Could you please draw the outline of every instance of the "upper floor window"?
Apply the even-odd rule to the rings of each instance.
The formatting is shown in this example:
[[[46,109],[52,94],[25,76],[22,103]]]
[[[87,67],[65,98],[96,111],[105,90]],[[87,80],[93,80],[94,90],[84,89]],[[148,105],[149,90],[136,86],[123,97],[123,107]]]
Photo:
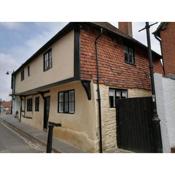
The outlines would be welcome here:
[[[126,45],[124,49],[125,59],[125,63],[130,64],[135,64],[135,56],[134,49],[131,47],[127,46]]]
[[[70,91],[59,92],[58,95],[58,112],[61,113],[74,113],[75,111],[75,91],[73,90],[68,90]]]
[[[43,65],[44,71],[45,71],[49,70],[52,66],[52,49],[49,49],[45,54],[44,52],[43,59]]]
[[[24,68],[21,72],[21,81],[25,80],[24,79]]]
[[[109,102],[110,108],[114,108],[116,105],[115,106],[116,102],[117,99],[126,98],[128,97],[128,94],[127,90],[120,89],[116,89],[110,88],[109,91]]]
[[[27,67],[28,76],[30,76],[30,66]]]
[[[27,99],[27,111],[32,111],[33,103],[32,105],[33,101],[32,103],[32,98],[28,98],[30,99]]]

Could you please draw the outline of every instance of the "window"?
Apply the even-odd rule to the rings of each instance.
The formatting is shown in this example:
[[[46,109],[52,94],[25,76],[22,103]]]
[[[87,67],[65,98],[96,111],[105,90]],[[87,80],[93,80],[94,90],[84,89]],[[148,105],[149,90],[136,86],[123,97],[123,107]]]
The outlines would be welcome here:
[[[75,91],[73,90],[68,90],[70,91],[59,92],[58,95],[58,112],[61,113],[71,113],[71,114],[75,112]]]
[[[52,66],[52,50],[51,49],[49,50],[44,54],[43,59],[43,63],[44,67],[43,65],[44,71],[45,71],[49,70]]]
[[[30,75],[30,66],[27,67],[28,75],[29,77]]]
[[[125,63],[130,64],[135,64],[135,58],[134,49],[130,47],[126,46],[125,47],[124,51],[125,57]]]
[[[35,111],[39,111],[39,97],[35,97]]]
[[[28,98],[30,99],[27,99],[27,111],[32,111],[32,98]]]
[[[113,88],[109,89],[109,102],[110,108],[114,108],[115,107],[116,99],[127,98],[128,97],[128,93],[127,90],[115,89],[111,89]]]
[[[21,81],[25,80],[24,79],[24,68],[21,72]]]

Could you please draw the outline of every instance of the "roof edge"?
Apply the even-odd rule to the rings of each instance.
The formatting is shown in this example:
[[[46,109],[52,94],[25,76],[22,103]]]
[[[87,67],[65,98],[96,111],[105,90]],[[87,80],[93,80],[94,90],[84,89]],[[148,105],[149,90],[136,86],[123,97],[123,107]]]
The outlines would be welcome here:
[[[160,37],[160,31],[164,30],[165,28],[168,23],[169,22],[161,22],[157,28],[153,33],[154,35]]]
[[[70,22],[65,26],[56,34],[47,42],[40,48],[30,57],[19,67],[17,68],[18,69],[11,74],[14,75],[21,69],[28,64],[36,57],[45,51],[49,46],[62,37],[67,33],[74,29],[74,26],[80,24],[78,25],[85,24],[90,24],[97,28],[102,28],[108,32],[114,34],[115,36],[117,35],[127,40],[129,40],[134,43],[145,49],[147,49],[147,47],[142,43],[132,37],[129,36],[123,33],[117,28],[111,24],[118,32],[117,33],[106,28],[97,24],[98,23],[92,22]],[[161,55],[156,52],[153,50],[152,49],[152,53],[161,58]]]

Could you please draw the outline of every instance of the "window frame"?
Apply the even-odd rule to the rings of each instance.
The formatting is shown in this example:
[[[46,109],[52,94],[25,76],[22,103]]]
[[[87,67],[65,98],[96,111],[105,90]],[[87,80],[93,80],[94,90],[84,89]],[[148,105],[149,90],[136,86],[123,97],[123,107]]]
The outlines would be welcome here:
[[[30,75],[30,65],[28,65],[27,68],[28,78]]]
[[[126,89],[110,88],[109,89],[109,108],[113,108],[117,107],[115,105],[117,94],[117,92],[120,92],[120,98],[118,99],[122,99],[122,93],[125,92],[127,94],[125,98],[128,98],[128,90]],[[115,92],[114,93],[115,95],[114,96],[114,105],[111,107],[110,98],[111,97],[113,97],[113,96],[110,96],[110,90],[114,90]]]
[[[35,98],[35,112],[39,112],[40,101],[40,97],[38,96],[36,97]],[[37,102],[37,100],[38,100],[38,101]]]
[[[71,89],[71,90],[62,91],[58,92],[57,101],[58,99],[57,104],[57,111],[58,113],[71,114],[75,114],[75,89]],[[65,111],[65,104],[66,106],[65,99],[65,95],[66,93],[68,98],[67,103],[68,106],[67,107],[68,110]],[[73,112],[70,112],[70,108],[68,107],[70,107],[70,103],[73,103],[73,110],[74,108]],[[73,95],[73,101],[70,101],[70,92],[73,92],[74,97]],[[61,92],[63,94],[63,98],[62,100],[64,101],[60,101],[60,96]],[[60,104],[61,102],[63,106],[62,105],[62,109],[60,112]]]
[[[33,110],[33,100],[34,99],[30,98],[25,99],[27,100],[27,112],[32,112]],[[31,104],[29,104],[29,100],[31,100]]]
[[[124,60],[126,64],[135,65],[136,60],[135,59],[135,51],[134,47],[133,47],[129,45],[125,44],[124,47]],[[129,56],[130,58],[131,53],[130,50],[132,50],[132,59],[133,59],[131,63]],[[126,58],[127,56],[127,60]]]
[[[21,71],[21,81],[23,81],[25,77],[24,73],[25,74],[24,69],[23,68]]]
[[[48,49],[43,55],[43,70],[44,72],[52,68],[52,48]],[[47,63],[46,61],[46,54],[47,55]],[[48,64],[46,68],[46,63]]]

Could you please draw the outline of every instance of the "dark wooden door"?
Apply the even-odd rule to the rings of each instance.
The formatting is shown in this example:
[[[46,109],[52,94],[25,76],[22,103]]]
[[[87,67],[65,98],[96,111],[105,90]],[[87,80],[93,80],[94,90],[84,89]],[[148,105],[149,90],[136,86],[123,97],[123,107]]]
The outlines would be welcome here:
[[[44,117],[43,128],[46,129],[47,129],[49,116],[50,106],[50,96],[46,96],[48,97],[44,97]]]
[[[152,121],[153,113],[152,98],[150,97],[144,97],[142,98],[135,98],[121,99],[116,101],[117,132],[117,137],[118,147],[124,149],[136,152],[155,152],[155,147],[153,135],[153,125]]]

